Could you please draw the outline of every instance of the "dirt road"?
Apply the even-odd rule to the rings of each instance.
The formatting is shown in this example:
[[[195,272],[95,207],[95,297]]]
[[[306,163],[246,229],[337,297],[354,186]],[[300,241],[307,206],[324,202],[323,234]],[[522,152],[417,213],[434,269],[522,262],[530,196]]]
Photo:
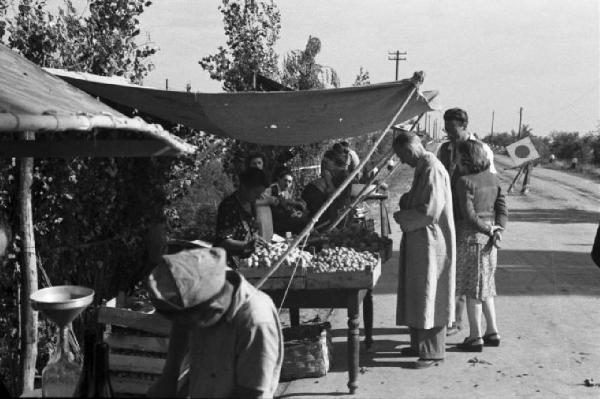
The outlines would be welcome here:
[[[584,380],[591,377],[600,383],[600,270],[591,262],[589,254],[600,215],[600,185],[596,182],[558,171],[537,168],[533,171],[531,192],[527,197],[517,194],[509,197],[510,218],[499,260],[497,275],[497,312],[502,344],[499,348],[485,348],[483,354],[460,353],[453,347],[465,337],[463,333],[449,338],[447,358],[443,365],[425,370],[413,370],[408,368],[413,358],[400,358],[397,351],[408,343],[407,330],[394,325],[397,275],[397,255],[387,263],[375,291],[374,351],[370,353],[361,352],[358,398],[457,398],[474,397],[497,398],[563,398],[600,397],[600,387],[585,387]],[[332,319],[335,346],[333,371],[324,378],[298,380],[280,387],[281,398],[344,396],[347,392],[345,333],[346,320],[344,312],[337,311]],[[390,189],[396,196],[404,192],[412,177],[412,172],[407,169],[396,177]],[[506,188],[517,171],[502,169],[510,165],[506,157],[496,157],[499,174]],[[393,237],[397,248],[400,238],[398,227],[393,225]],[[394,209],[397,199],[389,200],[390,211]]]

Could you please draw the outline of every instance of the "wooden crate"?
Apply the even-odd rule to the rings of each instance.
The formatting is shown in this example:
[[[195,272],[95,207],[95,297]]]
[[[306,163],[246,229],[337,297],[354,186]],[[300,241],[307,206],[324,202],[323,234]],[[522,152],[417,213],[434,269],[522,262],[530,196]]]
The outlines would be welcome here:
[[[309,272],[306,277],[306,290],[321,289],[363,288],[366,289],[370,289],[374,288],[381,274],[381,258],[372,270],[346,272],[342,271],[338,272],[313,273]]]
[[[109,364],[112,385],[116,396],[131,395],[144,396],[149,388],[161,375],[166,358],[171,323],[161,315],[138,312],[127,309],[108,306],[99,307],[98,321],[109,326],[108,331],[104,339],[111,349]]]

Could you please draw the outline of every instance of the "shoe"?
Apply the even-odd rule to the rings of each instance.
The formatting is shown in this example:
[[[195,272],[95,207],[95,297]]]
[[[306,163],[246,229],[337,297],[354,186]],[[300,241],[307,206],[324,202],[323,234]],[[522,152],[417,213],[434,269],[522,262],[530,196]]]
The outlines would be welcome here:
[[[405,347],[400,350],[400,356],[405,357],[418,357],[419,355],[418,351],[414,350],[410,347]]]
[[[461,331],[462,330],[461,327],[455,324],[451,324],[453,325],[447,329],[446,336],[451,336],[455,335]]]
[[[473,338],[466,337],[463,343],[457,345],[457,348],[463,351],[468,352],[482,352],[483,348],[483,341],[481,337]]]
[[[500,346],[500,337],[498,333],[492,333],[488,334],[483,335],[483,341],[485,346],[491,346],[496,347]]]
[[[429,368],[433,366],[437,366],[444,361],[442,360],[444,359],[418,359],[413,365],[414,370],[415,369],[424,369]]]

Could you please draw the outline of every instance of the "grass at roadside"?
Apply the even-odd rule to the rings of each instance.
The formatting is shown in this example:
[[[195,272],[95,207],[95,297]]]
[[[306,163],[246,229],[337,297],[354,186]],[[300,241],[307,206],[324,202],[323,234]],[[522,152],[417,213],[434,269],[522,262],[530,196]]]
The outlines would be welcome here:
[[[557,160],[552,163],[545,163],[540,166],[547,169],[556,170],[593,179],[593,180],[600,181],[600,168],[598,165],[588,164],[582,164],[578,165],[575,169],[571,169],[569,161],[563,160]]]

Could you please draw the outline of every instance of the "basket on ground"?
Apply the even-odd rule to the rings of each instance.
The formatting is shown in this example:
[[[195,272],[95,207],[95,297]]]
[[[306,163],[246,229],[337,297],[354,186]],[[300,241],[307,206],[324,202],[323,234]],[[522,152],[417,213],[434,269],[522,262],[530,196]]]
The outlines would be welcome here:
[[[281,381],[288,381],[301,378],[316,377],[321,377],[327,374],[330,368],[332,360],[332,349],[333,347],[330,334],[331,325],[327,322],[323,323],[297,326],[283,329],[284,338],[285,344],[283,364],[280,377]]]

